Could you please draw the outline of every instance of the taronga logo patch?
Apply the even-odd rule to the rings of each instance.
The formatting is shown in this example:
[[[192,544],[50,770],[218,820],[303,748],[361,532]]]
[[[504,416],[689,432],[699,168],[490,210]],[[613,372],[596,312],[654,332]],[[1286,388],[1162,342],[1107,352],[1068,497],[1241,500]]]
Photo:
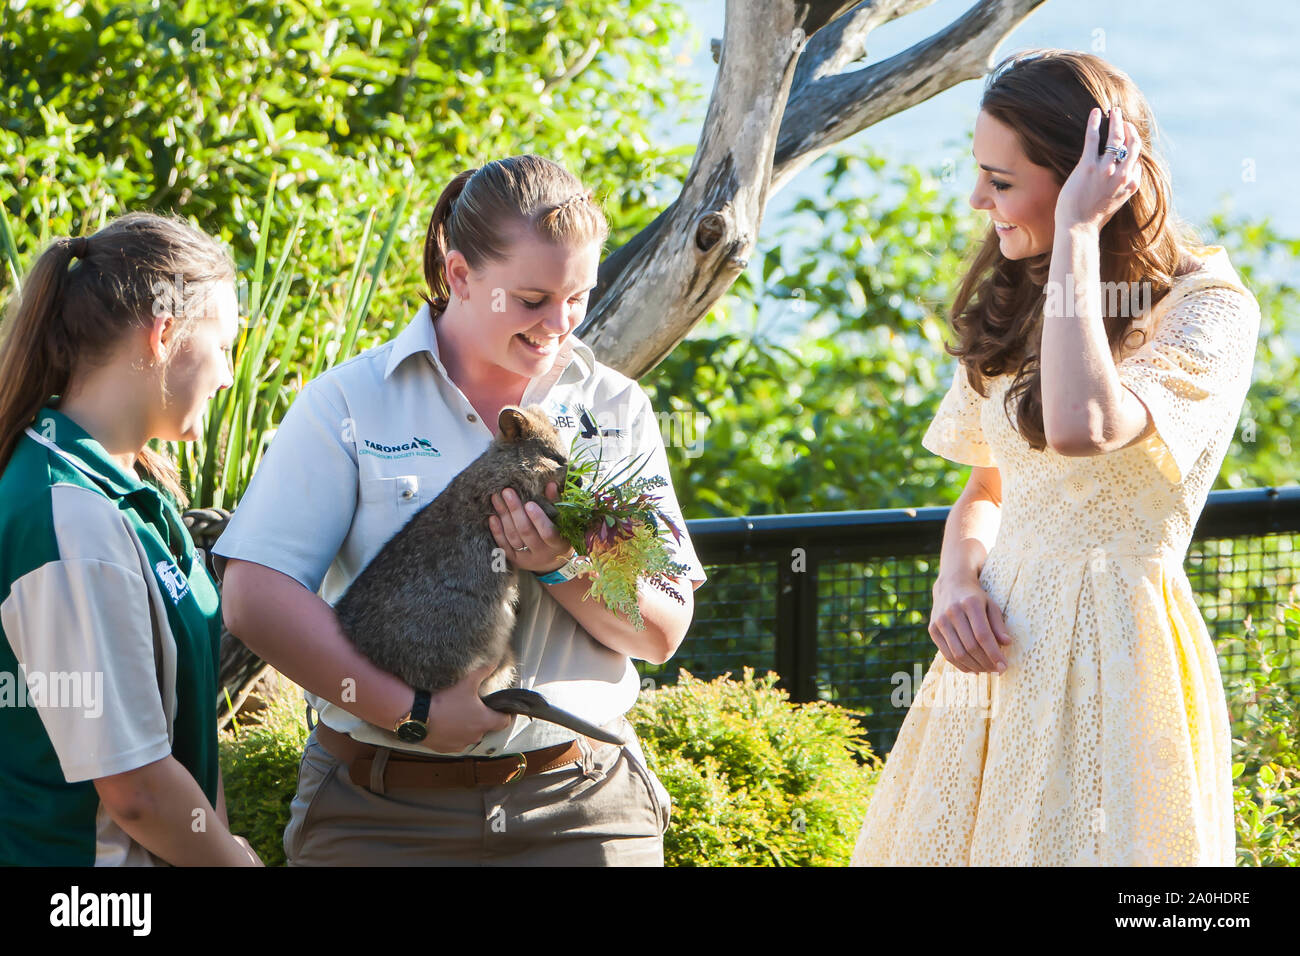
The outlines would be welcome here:
[[[359,449],[360,454],[366,454],[386,459],[398,459],[416,456],[427,457],[441,457],[440,451],[426,438],[413,437],[409,441],[392,444],[384,444],[369,440],[363,440],[363,447]]]
[[[191,590],[188,582],[175,564],[166,560],[155,563],[155,573],[166,589],[173,603],[177,604]]]

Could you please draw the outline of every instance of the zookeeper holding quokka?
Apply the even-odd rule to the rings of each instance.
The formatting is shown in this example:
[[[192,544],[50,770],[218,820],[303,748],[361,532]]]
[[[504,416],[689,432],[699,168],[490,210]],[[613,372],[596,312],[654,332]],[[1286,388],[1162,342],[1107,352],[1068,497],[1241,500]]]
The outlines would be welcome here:
[[[585,596],[590,582],[570,575],[573,552],[535,502],[524,507],[510,488],[494,496],[490,528],[498,545],[519,573],[519,604],[514,640],[520,685],[543,693],[551,703],[627,739],[625,747],[593,741],[555,724],[504,715],[483,705],[477,693],[491,666],[432,696],[371,664],[345,636],[331,607],[392,535],[490,445],[503,406],[541,404],[566,441],[577,434],[582,411],[605,426],[604,460],[649,456],[644,474],[670,477],[656,415],[637,383],[602,365],[573,333],[583,317],[608,228],[602,212],[576,178],[549,159],[524,154],[461,173],[444,189],[433,211],[423,254],[429,299],[399,335],[308,382],[286,415],[229,526],[213,549],[222,577],[226,625],[254,651],[303,687],[318,718],[306,745],[284,845],[290,865],[662,864],[670,797],[647,766],[626,714],[641,687],[632,658],[662,663],[674,654],[691,621],[693,588],[675,580],[684,603],[650,587],[638,592],[644,630]],[[696,588],[706,577],[686,534],[668,550]],[[671,483],[660,491],[665,516],[684,528]],[[396,736],[398,725],[426,733],[420,744]],[[444,765],[438,774],[420,774],[430,761]]]

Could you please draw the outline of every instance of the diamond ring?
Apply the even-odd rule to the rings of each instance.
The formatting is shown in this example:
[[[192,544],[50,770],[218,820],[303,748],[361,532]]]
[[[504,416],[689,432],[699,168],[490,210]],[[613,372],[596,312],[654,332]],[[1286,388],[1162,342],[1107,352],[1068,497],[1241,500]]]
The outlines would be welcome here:
[[[1104,151],[1115,153],[1115,162],[1122,162],[1128,154],[1127,148],[1122,145],[1107,145],[1104,149]]]

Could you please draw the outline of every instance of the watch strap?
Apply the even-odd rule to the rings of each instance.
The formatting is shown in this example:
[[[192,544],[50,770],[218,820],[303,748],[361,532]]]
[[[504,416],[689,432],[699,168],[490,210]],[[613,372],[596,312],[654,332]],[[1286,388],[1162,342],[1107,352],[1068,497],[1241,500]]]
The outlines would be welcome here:
[[[404,742],[417,743],[424,740],[428,732],[428,716],[431,703],[431,695],[429,691],[417,688],[411,710],[407,715],[400,719],[394,729],[395,735]]]
[[[431,694],[429,691],[417,688],[415,691],[415,699],[410,714],[410,718],[427,723],[431,700]]]

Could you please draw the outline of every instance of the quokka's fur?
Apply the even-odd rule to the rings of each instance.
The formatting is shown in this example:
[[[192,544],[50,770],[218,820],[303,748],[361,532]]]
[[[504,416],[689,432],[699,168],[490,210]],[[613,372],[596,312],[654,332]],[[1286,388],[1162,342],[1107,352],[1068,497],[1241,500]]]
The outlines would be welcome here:
[[[480,696],[512,686],[515,680],[515,658],[510,641],[516,618],[517,582],[514,568],[498,551],[487,520],[495,512],[490,497],[509,486],[525,501],[536,501],[553,521],[558,513],[544,492],[549,481],[564,487],[568,451],[540,405],[522,409],[509,405],[499,413],[499,432],[490,447],[388,541],[333,608],[346,635],[377,666],[400,677],[414,687],[435,692],[450,687],[474,669],[491,664],[500,665],[480,687]]]

